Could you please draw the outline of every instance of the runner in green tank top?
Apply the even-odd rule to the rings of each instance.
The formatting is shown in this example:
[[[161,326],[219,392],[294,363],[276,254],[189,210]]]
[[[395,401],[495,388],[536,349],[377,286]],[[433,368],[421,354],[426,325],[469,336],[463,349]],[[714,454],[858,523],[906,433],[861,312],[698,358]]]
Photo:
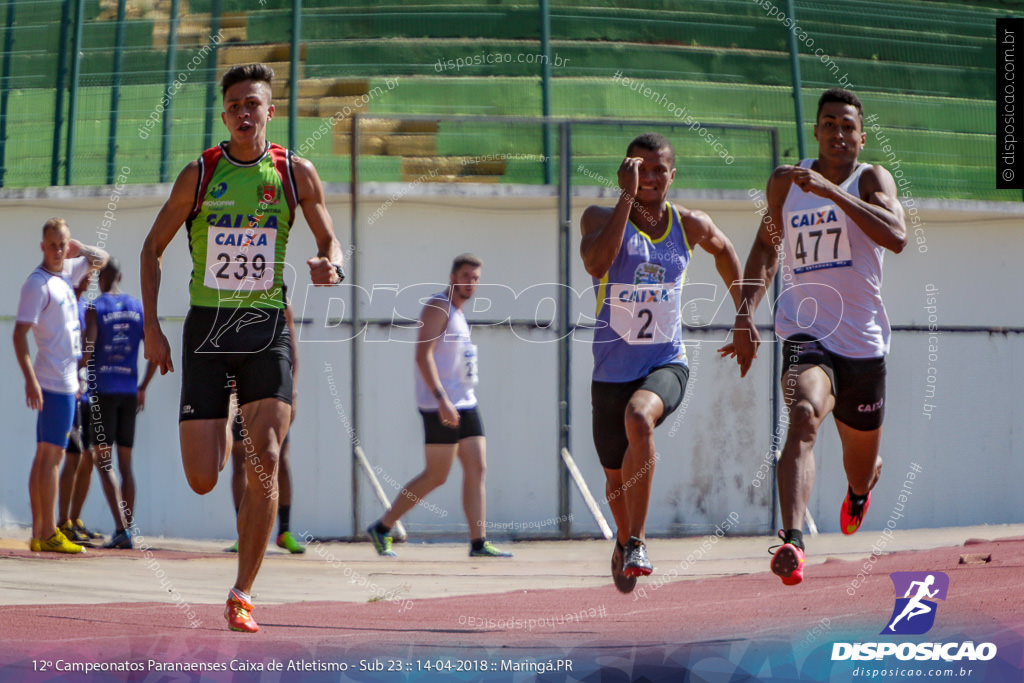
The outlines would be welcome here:
[[[326,207],[322,185],[313,164],[266,140],[266,128],[275,113],[270,94],[273,71],[265,65],[253,64],[231,68],[222,79],[223,120],[231,139],[206,151],[180,173],[146,240],[141,255],[141,275],[145,322],[145,356],[165,373],[173,370],[169,342],[161,330],[157,308],[163,252],[183,224],[187,225],[193,268],[190,284],[191,307],[185,322],[179,431],[184,468],[189,485],[200,495],[213,490],[227,454],[227,423],[230,392],[236,390],[248,439],[246,492],[238,514],[238,573],[224,612],[231,630],[257,632],[250,595],[273,527],[278,496],[276,471],[280,450],[290,424],[292,387],[289,335],[284,322],[284,256],[295,207],[299,205],[317,243],[317,255],[306,260],[314,286],[335,285],[341,281],[343,256]]]
[[[230,155],[217,163],[210,176],[206,196],[189,229],[189,243],[193,264],[193,274],[190,284],[191,305],[215,307],[222,305],[283,308],[282,296],[284,260],[290,228],[290,209],[284,198],[286,188],[270,154],[264,154],[254,165],[243,165],[233,161]]]

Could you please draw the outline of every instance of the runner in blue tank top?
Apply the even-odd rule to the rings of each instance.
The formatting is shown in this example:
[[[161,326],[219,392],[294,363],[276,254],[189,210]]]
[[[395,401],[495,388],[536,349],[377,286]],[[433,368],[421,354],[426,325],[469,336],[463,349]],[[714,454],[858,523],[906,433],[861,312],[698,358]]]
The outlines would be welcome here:
[[[744,376],[751,365],[761,339],[751,318],[782,261],[782,292],[775,307],[775,333],[783,342],[783,395],[789,411],[789,428],[777,467],[778,489],[784,529],[778,532],[783,542],[774,552],[770,566],[787,586],[802,582],[804,567],[803,524],[815,473],[813,449],[819,428],[829,413],[833,413],[842,445],[848,490],[839,514],[842,533],[851,535],[860,527],[881,471],[880,444],[885,392],[885,356],[889,349],[889,324],[880,294],[882,258],[886,249],[899,253],[907,243],[903,210],[892,175],[884,168],[857,162],[865,141],[862,102],[850,91],[833,87],[820,97],[814,134],[819,145],[818,158],[776,168],[767,185],[767,207],[745,267],[741,312],[737,316],[733,343],[722,348],[723,355],[735,355]]]
[[[681,288],[694,246],[698,245],[714,256],[717,269],[736,304],[739,290],[732,286],[740,277],[740,265],[732,244],[704,212],[685,209],[667,201],[667,194],[675,175],[675,152],[667,138],[650,132],[632,140],[617,175],[622,195],[614,208],[591,206],[583,213],[581,253],[586,270],[594,277],[598,311],[593,350],[595,361],[592,390],[594,440],[606,477],[606,497],[618,528],[612,559],[612,576],[617,589],[626,594],[634,589],[637,577],[653,572],[645,549],[645,527],[655,462],[654,429],[680,405],[689,374],[683,342],[679,307]]]

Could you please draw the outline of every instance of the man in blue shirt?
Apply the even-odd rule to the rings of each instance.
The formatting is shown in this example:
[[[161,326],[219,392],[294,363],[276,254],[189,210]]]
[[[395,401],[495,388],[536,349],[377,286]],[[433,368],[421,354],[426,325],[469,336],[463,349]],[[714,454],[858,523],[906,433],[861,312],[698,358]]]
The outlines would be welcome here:
[[[99,274],[100,294],[86,314],[86,353],[88,357],[91,395],[87,418],[93,428],[95,455],[106,497],[115,521],[115,533],[106,548],[132,548],[130,531],[135,503],[135,486],[131,463],[136,414],[144,407],[146,388],[156,369],[154,363],[148,363],[143,384],[138,384],[138,353],[143,335],[143,308],[139,300],[119,290],[121,272],[119,262],[112,258]],[[120,488],[112,469],[112,452],[115,441],[121,478]]]

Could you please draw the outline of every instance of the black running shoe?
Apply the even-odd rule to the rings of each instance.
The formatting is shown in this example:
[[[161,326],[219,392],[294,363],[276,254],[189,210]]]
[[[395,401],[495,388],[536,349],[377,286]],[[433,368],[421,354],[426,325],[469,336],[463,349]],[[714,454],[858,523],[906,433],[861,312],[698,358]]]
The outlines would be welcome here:
[[[86,528],[81,519],[80,518],[75,520],[73,525],[78,532],[91,539],[95,540],[104,538],[103,534],[98,532],[92,531]]]
[[[627,577],[631,577],[646,576],[652,574],[653,568],[647,557],[645,543],[638,538],[631,536],[625,547],[624,555],[623,574]]]
[[[635,576],[626,576],[623,571],[625,548],[616,540],[611,561],[611,572],[614,584],[618,591],[625,594],[631,593],[635,588],[637,580]]]

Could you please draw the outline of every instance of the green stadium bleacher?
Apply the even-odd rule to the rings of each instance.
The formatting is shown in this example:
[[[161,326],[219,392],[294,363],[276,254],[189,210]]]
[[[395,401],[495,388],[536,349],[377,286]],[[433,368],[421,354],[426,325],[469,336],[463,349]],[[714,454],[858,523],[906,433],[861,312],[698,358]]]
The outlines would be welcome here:
[[[208,117],[219,139],[218,110],[206,111],[206,84],[231,64],[254,60],[269,61],[276,69],[274,137],[281,140],[291,114],[297,116],[299,145],[345,106],[366,116],[453,115],[538,116],[541,110],[539,19],[536,7],[511,0],[383,0],[304,0],[298,111],[287,111],[290,0],[221,0],[221,27],[225,30],[217,62],[192,71],[173,101],[170,167],[175,171],[198,153]],[[551,2],[552,55],[551,108],[556,117],[659,121],[671,134],[686,161],[686,187],[741,189],[762,186],[771,162],[765,134],[715,128],[719,124],[776,127],[782,162],[797,160],[788,36],[782,24],[759,3],[742,0],[555,0]],[[869,129],[864,161],[899,164],[913,179],[916,195],[972,199],[1016,199],[1015,193],[993,190],[994,46],[990,33],[994,18],[1007,12],[1000,0],[966,3],[912,0],[895,5],[874,0],[852,0],[839,7],[796,1],[805,118],[813,116],[819,92],[845,77],[896,152],[884,155]],[[543,152],[540,126],[491,125],[444,121],[425,129],[379,119],[366,121],[360,156],[360,177],[366,180],[415,180],[429,163],[442,170],[437,179],[448,181],[543,183],[543,164],[537,159]],[[5,186],[47,185],[50,176],[51,140],[37,137],[40,121],[53,121],[61,1],[16,1],[14,52],[8,56],[10,100]],[[116,157],[133,168],[131,182],[154,182],[160,176],[160,125],[146,138],[137,132],[157,107],[164,90],[167,35],[166,1],[145,15],[131,15],[126,23]],[[105,178],[115,27],[110,8],[88,0],[84,25],[73,184]],[[175,73],[182,73],[210,38],[212,0],[189,0],[180,23]],[[308,152],[327,182],[348,182],[350,172],[351,128],[346,119],[329,131],[330,142],[313,144]],[[616,135],[574,134],[573,156],[613,170],[623,142]],[[728,166],[700,138],[681,127],[684,113],[718,135],[734,159]],[[510,61],[454,67],[455,60],[495,54],[511,55]],[[653,99],[613,79],[616,72],[659,94]],[[479,163],[475,157],[505,155],[500,163]],[[810,147],[812,123],[802,124]],[[573,181],[593,185],[587,175]]]

